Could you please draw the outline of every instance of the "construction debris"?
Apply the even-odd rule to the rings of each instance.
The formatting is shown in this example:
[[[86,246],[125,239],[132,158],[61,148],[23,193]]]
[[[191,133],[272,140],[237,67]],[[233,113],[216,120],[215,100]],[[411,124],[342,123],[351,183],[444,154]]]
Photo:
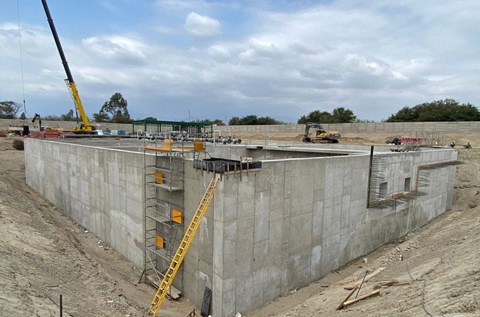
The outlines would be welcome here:
[[[370,293],[359,297],[351,300],[346,301],[341,304],[343,304],[342,308],[346,307],[347,306],[355,303],[364,299],[378,295],[380,295],[380,291],[379,289]]]
[[[357,287],[355,287],[349,294],[340,304],[336,309],[337,310],[342,310],[345,305],[345,304],[349,299],[355,292],[357,289]]]
[[[385,267],[380,267],[373,272],[365,277],[363,282],[366,282],[377,275],[385,269]],[[358,281],[344,287],[344,289],[349,290],[351,290],[358,287],[362,282],[363,281]]]
[[[390,279],[392,280],[387,280],[378,282],[378,283],[373,286],[374,289],[378,289],[383,287],[396,286],[406,285],[411,284],[411,281],[400,281],[397,279]]]

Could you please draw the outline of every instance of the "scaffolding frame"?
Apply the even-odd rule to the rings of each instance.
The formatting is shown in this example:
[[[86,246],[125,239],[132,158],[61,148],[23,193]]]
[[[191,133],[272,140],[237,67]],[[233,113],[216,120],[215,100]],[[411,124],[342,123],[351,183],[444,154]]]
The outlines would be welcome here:
[[[205,152],[205,144],[201,141],[194,141],[193,145],[183,142],[174,143],[172,139],[161,140],[144,140],[144,264],[144,275],[145,281],[157,286],[163,278],[182,238],[184,229],[184,204],[183,200],[184,170],[184,158],[192,153],[194,159],[200,156],[200,153]]]

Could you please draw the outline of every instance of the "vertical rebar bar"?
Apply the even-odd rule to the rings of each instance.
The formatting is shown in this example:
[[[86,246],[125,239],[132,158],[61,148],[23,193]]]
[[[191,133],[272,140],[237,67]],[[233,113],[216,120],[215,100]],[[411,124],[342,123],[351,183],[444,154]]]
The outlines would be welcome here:
[[[369,175],[368,180],[367,199],[367,206],[365,207],[369,208],[370,206],[370,200],[371,184],[372,172],[373,156],[374,150],[374,146],[371,146],[370,152],[369,165]]]

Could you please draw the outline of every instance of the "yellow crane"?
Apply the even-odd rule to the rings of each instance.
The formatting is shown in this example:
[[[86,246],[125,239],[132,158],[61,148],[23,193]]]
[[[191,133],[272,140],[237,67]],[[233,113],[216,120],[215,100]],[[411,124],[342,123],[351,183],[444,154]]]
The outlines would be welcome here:
[[[67,80],[66,78],[65,81],[69,89],[74,101],[78,120],[78,113],[81,121],[80,126],[75,127],[73,130],[74,133],[89,133],[87,134],[95,133],[95,127],[91,125],[83,107],[77,88],[70,70],[62,47],[52,18],[47,4],[46,0],[42,0],[43,7],[45,11],[49,25],[57,47],[60,56],[62,61],[63,66],[67,76]]]

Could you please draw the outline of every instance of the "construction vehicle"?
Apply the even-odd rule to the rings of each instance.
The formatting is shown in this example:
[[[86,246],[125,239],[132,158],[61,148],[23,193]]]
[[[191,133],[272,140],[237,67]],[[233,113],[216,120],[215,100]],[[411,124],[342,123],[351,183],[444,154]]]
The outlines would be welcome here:
[[[67,76],[67,80],[66,78],[65,81],[74,100],[77,119],[78,123],[78,115],[80,115],[80,119],[81,121],[80,126],[75,127],[73,130],[74,133],[92,134],[95,133],[95,127],[91,125],[83,107],[77,88],[70,70],[62,47],[52,18],[47,4],[46,0],[42,0],[43,7],[45,11],[49,25],[57,47],[60,56],[62,61],[63,66]]]
[[[325,130],[321,124],[317,123],[306,123],[305,128],[305,132],[303,142],[310,143],[320,143],[324,142],[333,143],[339,143],[341,136],[338,131],[329,131]],[[310,138],[310,130],[315,128],[315,136]]]
[[[41,116],[37,113],[36,112],[31,122],[34,123],[35,123],[35,122],[38,118],[39,126],[39,131],[43,131]]]

